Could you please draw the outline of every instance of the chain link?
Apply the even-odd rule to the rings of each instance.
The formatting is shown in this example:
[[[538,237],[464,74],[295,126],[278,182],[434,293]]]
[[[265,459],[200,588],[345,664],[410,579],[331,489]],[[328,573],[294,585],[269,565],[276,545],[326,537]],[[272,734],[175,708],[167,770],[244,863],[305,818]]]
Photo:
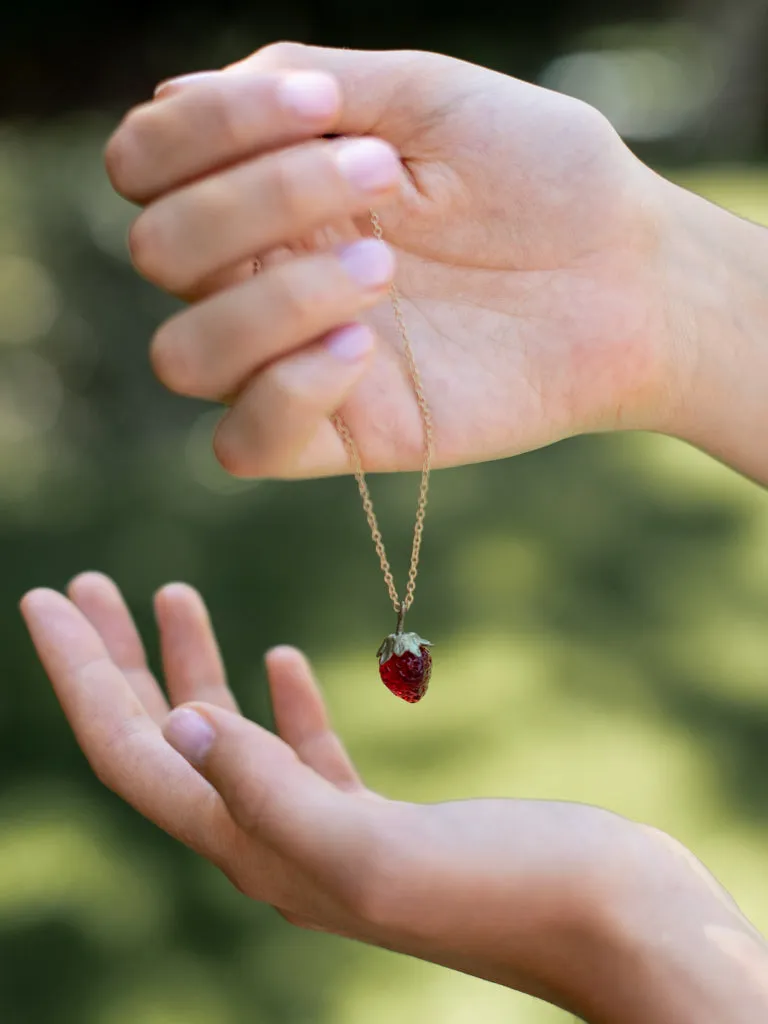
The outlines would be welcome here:
[[[375,548],[379,559],[386,586],[396,614],[402,615],[410,608],[414,600],[416,583],[428,496],[433,445],[433,425],[430,409],[425,397],[421,378],[404,320],[399,292],[393,282],[390,291],[390,297],[397,328],[402,340],[409,373],[422,421],[424,440],[424,453],[414,529],[410,562],[405,593],[401,600],[397,590],[378,524],[358,448],[350,431],[339,414],[334,414],[332,421],[348,452]],[[383,232],[378,216],[374,211],[369,211],[374,236],[379,240],[383,240]]]

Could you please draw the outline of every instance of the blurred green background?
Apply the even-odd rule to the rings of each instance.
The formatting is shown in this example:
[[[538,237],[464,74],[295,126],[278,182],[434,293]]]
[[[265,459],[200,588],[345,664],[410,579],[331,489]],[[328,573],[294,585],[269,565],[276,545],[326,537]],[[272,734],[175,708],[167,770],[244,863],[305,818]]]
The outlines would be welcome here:
[[[147,339],[174,304],[133,275],[123,241],[133,210],[111,193],[99,161],[104,140],[122,112],[167,75],[219,65],[279,37],[343,46],[434,48],[578,95],[603,109],[632,147],[655,166],[726,206],[768,224],[768,59],[768,5],[763,0],[552,2],[510,5],[478,0],[469,7],[394,1],[381,8],[288,0],[269,12],[243,3],[159,3],[97,10],[75,0],[47,11],[19,4],[4,12],[0,56],[0,1017],[5,1024],[383,1024],[392,1021],[563,1023],[565,1014],[514,993],[386,952],[292,929],[267,908],[248,904],[214,870],[140,819],[92,778],[36,663],[15,609],[20,594],[34,584],[57,586],[87,567],[107,571],[123,586],[155,656],[149,596],[165,580],[188,579],[207,595],[238,696],[249,713],[268,722],[261,652],[274,642],[298,642],[316,661],[336,721],[371,786],[395,797],[430,800],[478,795],[542,796],[598,803],[666,829],[694,848],[762,929],[768,929],[768,502],[763,491],[682,444],[651,436],[585,438],[501,463],[435,475],[414,627],[436,642],[437,669],[428,699],[414,708],[395,701],[378,682],[372,655],[392,618],[352,481],[236,483],[217,467],[209,448],[216,410],[166,393],[153,379],[147,362]],[[372,481],[380,517],[399,576],[407,559],[416,480],[405,476]]]

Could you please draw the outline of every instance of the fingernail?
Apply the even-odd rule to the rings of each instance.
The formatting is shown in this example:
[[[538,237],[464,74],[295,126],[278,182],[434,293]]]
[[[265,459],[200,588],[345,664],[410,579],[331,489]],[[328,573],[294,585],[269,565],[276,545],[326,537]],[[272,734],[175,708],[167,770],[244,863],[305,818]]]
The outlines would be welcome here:
[[[364,239],[340,249],[339,258],[345,270],[358,285],[366,289],[376,289],[387,285],[391,280],[394,272],[395,262],[393,253],[387,244],[376,239]]]
[[[354,362],[366,355],[374,348],[375,340],[372,330],[363,324],[351,324],[336,330],[326,338],[326,347],[334,356],[346,362]]]
[[[170,78],[160,82],[155,89],[154,96],[157,97],[172,87],[181,87],[211,78],[222,73],[218,71],[200,71]]]
[[[401,172],[399,159],[394,149],[382,140],[371,138],[359,138],[346,141],[338,147],[335,155],[338,166],[341,172],[353,186],[365,192],[374,192],[386,189],[398,181]]]
[[[332,116],[338,108],[340,100],[338,87],[335,80],[328,74],[308,71],[291,73],[279,82],[277,91],[280,102],[293,113],[309,120],[324,120]]]
[[[204,760],[212,745],[214,738],[214,730],[208,721],[195,711],[189,708],[180,708],[172,711],[166,720],[163,730],[166,740],[189,761],[194,764],[200,764]]]

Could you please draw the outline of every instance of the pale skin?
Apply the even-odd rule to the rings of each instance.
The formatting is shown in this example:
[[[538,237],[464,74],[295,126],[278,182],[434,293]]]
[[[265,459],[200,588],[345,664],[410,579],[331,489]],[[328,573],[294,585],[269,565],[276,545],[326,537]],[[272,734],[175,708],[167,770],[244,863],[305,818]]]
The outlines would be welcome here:
[[[227,681],[203,600],[186,584],[170,584],[155,597],[167,690],[152,679],[138,634],[114,582],[90,572],[72,581],[68,597],[42,588],[26,595],[21,607],[39,654],[80,745],[100,780],[158,825],[219,867],[247,897],[274,905],[292,923],[394,949],[524,991],[568,1009],[594,1024],[647,1024],[651,1021],[699,1024],[758,1024],[768,1010],[768,949],[728,896],[695,858],[666,835],[594,807],[523,800],[474,800],[426,806],[386,800],[365,788],[332,728],[307,661],[294,648],[275,648],[266,657],[278,736],[241,717]]]
[[[375,207],[394,255],[406,314],[435,419],[435,463],[445,466],[505,456],[581,431],[652,425],[653,418],[668,415],[679,390],[662,338],[664,311],[646,300],[660,289],[654,176],[635,160],[600,114],[582,103],[473,66],[433,55],[383,54],[373,61],[349,52],[322,51],[339,93],[324,118],[290,120],[277,98],[284,67],[312,65],[314,50],[276,46],[225,72],[163,88],[155,101],[131,112],[108,146],[106,161],[116,188],[147,206],[130,233],[137,268],[156,284],[189,298],[216,291],[161,327],[152,345],[158,376],[172,389],[212,399],[240,395],[216,435],[216,451],[226,468],[239,475],[302,476],[346,471],[348,458],[327,416],[340,408],[370,470],[411,470],[421,465],[421,428],[383,288],[354,289],[331,255],[306,255],[276,264],[252,280],[249,257],[302,241],[311,246],[371,233],[366,212]],[[381,146],[382,188],[351,191],[333,163],[340,143],[314,140],[318,134],[375,136],[395,149]],[[350,365],[333,359],[317,340],[331,328],[362,317],[378,328],[378,344]],[[664,379],[674,390],[660,408],[658,382]]]
[[[152,282],[191,301],[189,307],[160,328],[151,348],[155,369],[169,388],[229,403],[214,444],[224,467],[241,476],[308,476],[347,471],[346,456],[328,417],[340,409],[370,470],[414,470],[421,462],[419,420],[385,298],[394,269],[434,417],[438,466],[498,458],[585,431],[647,428],[680,436],[759,479],[768,479],[760,438],[764,432],[766,233],[666,183],[634,158],[599,114],[582,104],[474,66],[430,54],[335,51],[280,44],[222,71],[162,86],[156,99],[130,113],[109,144],[106,162],[116,188],[144,207],[130,235],[134,262]],[[425,806],[387,801],[364,787],[331,728],[304,657],[289,647],[269,652],[267,663],[279,738],[239,716],[200,596],[181,583],[156,596],[167,696],[150,675],[136,631],[114,583],[94,573],[74,580],[68,598],[45,589],[30,592],[21,605],[33,639],[81,746],[101,780],[153,821],[220,867],[244,894],[277,907],[291,922],[391,948],[532,993],[597,1024],[756,1024],[768,1016],[768,947],[720,886],[689,852],[664,834],[594,807],[519,800],[471,801]],[[377,278],[355,283],[348,244],[370,233],[369,208],[378,211],[390,249],[362,253]],[[314,97],[315,115],[291,113],[285,102],[287,81]],[[351,144],[366,158],[370,184],[350,181]],[[265,268],[252,276],[254,254]]]

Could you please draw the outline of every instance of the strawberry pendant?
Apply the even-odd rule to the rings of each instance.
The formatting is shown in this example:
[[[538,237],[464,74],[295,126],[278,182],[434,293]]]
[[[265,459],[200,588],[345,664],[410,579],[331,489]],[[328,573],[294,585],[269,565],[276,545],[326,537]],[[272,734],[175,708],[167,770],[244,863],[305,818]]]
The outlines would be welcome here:
[[[393,694],[410,703],[416,703],[423,697],[427,690],[432,668],[432,659],[429,650],[431,644],[414,633],[398,631],[387,636],[382,643],[377,653],[380,676],[385,685]]]

